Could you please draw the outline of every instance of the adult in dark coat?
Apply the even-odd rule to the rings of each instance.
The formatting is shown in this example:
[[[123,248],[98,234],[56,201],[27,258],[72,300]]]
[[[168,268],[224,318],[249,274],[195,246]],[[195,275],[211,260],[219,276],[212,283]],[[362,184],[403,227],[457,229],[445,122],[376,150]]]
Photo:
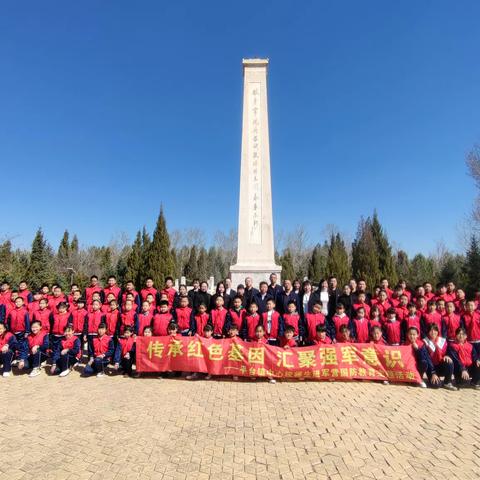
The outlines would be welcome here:
[[[229,309],[231,304],[232,299],[226,292],[226,288],[224,283],[222,282],[218,282],[217,285],[216,289],[216,293],[211,297],[210,304],[210,310],[214,309],[216,305],[216,298],[221,297],[224,299],[224,308]]]
[[[294,292],[291,280],[286,279],[288,280],[284,280],[284,290],[280,295],[277,301],[277,309],[281,314],[285,314],[288,310],[288,303],[292,301],[295,302],[296,307],[298,312],[299,306],[299,300],[298,295]]]
[[[273,298],[268,292],[268,286],[267,282],[263,281],[261,281],[259,287],[259,292],[255,294],[253,298],[255,302],[258,306],[258,313],[260,314],[264,313],[267,309],[266,308],[266,304],[268,300]]]
[[[276,302],[278,298],[283,291],[283,287],[277,283],[278,277],[276,273],[272,273],[269,278],[270,278],[270,284],[268,288],[268,292]]]
[[[196,292],[195,293],[193,297],[193,306],[195,310],[196,310],[201,303],[205,304],[207,308],[207,310],[210,310],[210,304],[211,296],[208,292],[208,284],[205,280],[200,283],[200,289]]]
[[[245,305],[247,309],[255,296],[259,291],[255,288],[253,286],[253,281],[251,277],[247,277],[245,280],[245,290],[244,295]]]
[[[329,288],[328,316],[331,319],[335,313],[338,300],[338,298],[341,294],[341,290],[336,286],[338,285],[336,276],[332,276],[328,278]]]

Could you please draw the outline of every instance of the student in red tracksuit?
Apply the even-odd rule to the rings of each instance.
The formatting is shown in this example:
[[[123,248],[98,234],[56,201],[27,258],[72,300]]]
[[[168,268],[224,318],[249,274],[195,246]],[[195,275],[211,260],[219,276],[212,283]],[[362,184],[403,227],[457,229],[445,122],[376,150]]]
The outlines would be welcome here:
[[[455,305],[453,301],[446,302],[446,310],[445,314],[442,319],[445,327],[447,341],[454,342],[456,337],[456,333],[459,328],[463,326],[461,318],[459,314],[455,313]]]
[[[74,335],[79,339],[81,347],[87,340],[87,335],[88,331],[87,320],[88,313],[85,307],[86,305],[86,300],[81,297],[72,305],[70,312],[70,318],[69,323],[73,326]],[[83,348],[81,348],[82,352]]]
[[[215,300],[215,308],[211,310],[210,315],[210,322],[214,330],[213,334],[214,338],[220,339],[225,337],[228,327],[230,323],[230,317],[228,311],[224,306],[224,297],[218,296]]]
[[[89,376],[94,374],[98,377],[101,377],[105,375],[105,369],[113,359],[115,351],[114,341],[110,336],[106,335],[106,323],[102,323],[98,326],[97,335],[93,340],[93,356],[85,367],[84,370],[84,376]]]
[[[264,325],[266,339],[270,345],[278,345],[280,339],[283,335],[284,329],[284,324],[283,319],[279,313],[275,309],[276,303],[273,298],[269,298],[266,303],[266,310],[261,316],[261,320],[263,327]]]
[[[33,297],[31,292],[28,290],[28,286],[26,282],[27,281],[20,281],[18,287],[18,293],[24,300],[24,304],[27,305],[33,301]]]
[[[108,277],[107,281],[107,285],[103,290],[103,296],[104,300],[108,299],[108,295],[112,294],[115,298],[112,298],[118,302],[120,301],[121,288],[117,285],[117,282],[116,277],[112,275]]]
[[[251,341],[255,340],[255,331],[257,326],[262,323],[262,318],[258,312],[258,304],[253,300],[248,307],[248,314],[245,316],[241,335],[244,340]]]
[[[135,287],[133,281],[128,280],[130,281],[127,281],[125,286],[125,290],[122,294],[122,298],[121,302],[122,310],[125,303],[129,298],[129,296],[131,296],[130,300],[131,299],[134,305],[134,308],[137,313],[140,309],[141,303],[140,295],[135,291]]]
[[[464,385],[470,383],[475,389],[480,390],[480,359],[477,354],[471,343],[467,342],[467,335],[466,331],[463,327],[459,327],[456,332],[455,341],[449,343],[447,353],[452,358],[454,366],[454,370],[457,386],[462,384]]]
[[[280,342],[280,347],[287,349],[298,346],[297,345],[297,341],[295,339],[295,328],[291,325],[286,325],[285,328],[283,337],[281,337]]]
[[[189,300],[187,295],[179,297],[179,306],[173,310],[173,316],[178,326],[179,330],[182,336],[191,336],[194,329],[193,323],[194,319],[193,309],[189,305]]]
[[[403,326],[403,322],[397,319],[395,308],[391,308],[386,311],[386,318],[383,327],[387,344],[392,345],[401,345],[404,341],[404,335],[405,331]]]
[[[370,311],[369,322],[369,327],[371,331],[376,326],[381,328],[383,324],[383,321],[381,317],[381,313],[379,308],[375,305],[371,307]]]
[[[370,336],[370,325],[368,320],[365,315],[366,313],[363,307],[359,307],[356,312],[356,318],[353,319],[351,323],[352,329],[352,335],[356,343],[368,343]]]
[[[171,310],[171,308],[172,308],[176,293],[177,293],[174,287],[174,281],[172,277],[167,277],[166,276],[164,289],[162,289],[161,294],[166,294],[168,299],[168,304]]]
[[[12,309],[8,315],[7,320],[7,324],[9,331],[15,335],[16,339],[16,343],[17,355],[21,358],[25,358],[25,353],[27,350],[27,345],[26,336],[30,331],[30,320],[28,312],[24,305],[24,301],[22,297],[15,297],[15,308]]]
[[[115,353],[115,367],[117,370],[121,368],[125,376],[133,376],[133,365],[135,362],[135,353],[136,351],[135,338],[133,334],[133,330],[130,326],[125,327],[123,337],[119,338]]]
[[[449,390],[456,391],[457,389],[452,383],[454,371],[454,366],[451,357],[447,355],[447,342],[445,338],[439,336],[439,327],[433,322],[429,327],[427,336],[423,340],[428,352],[430,361],[427,371],[427,375],[431,385],[434,387],[438,387],[442,384],[440,377],[444,376],[443,386]]]
[[[113,293],[109,293],[103,303],[101,309],[101,311],[105,314],[109,312],[111,308],[110,304],[112,301],[116,301],[115,296]],[[118,302],[117,305],[118,307]]]
[[[353,303],[353,313],[355,316],[357,308],[363,307],[365,311],[365,316],[370,319],[370,312],[371,308],[369,304],[367,302],[367,297],[365,292],[358,292],[357,297],[357,303]]]
[[[87,332],[88,354],[90,361],[94,356],[94,340],[98,334],[98,329],[100,324],[105,324],[104,322],[105,316],[101,310],[101,301],[97,299],[94,299],[91,305],[91,312],[88,313],[87,320]]]
[[[134,306],[134,302],[131,300],[126,300],[122,308],[122,312],[120,318],[119,336],[122,336],[126,326],[129,326],[133,328],[134,334],[141,335],[144,333],[142,332],[138,332],[138,317]]]
[[[141,311],[137,314],[138,322],[138,334],[141,335],[144,330],[146,326],[152,326],[154,315],[154,310],[151,304],[147,301],[142,301]]]
[[[435,300],[430,300],[428,303],[428,308],[427,312],[422,315],[421,323],[422,325],[422,331],[424,335],[427,335],[430,325],[433,324],[437,325],[439,331],[442,336],[445,336],[446,332],[443,323],[441,313],[437,312],[437,308]]]
[[[312,312],[304,314],[305,320],[305,328],[307,343],[309,344],[313,344],[313,340],[316,335],[316,330],[317,326],[326,324],[325,317],[321,312],[322,310],[322,304],[317,300],[312,306]]]
[[[477,311],[475,311],[475,301],[468,301],[465,306],[465,312],[463,315],[463,321],[465,328],[467,332],[468,340],[472,345],[475,350],[478,357],[480,357],[480,313]]]
[[[332,341],[328,335],[327,334],[327,329],[325,325],[318,324],[316,328],[316,334],[314,338],[312,340],[314,345],[327,345],[332,343]]]
[[[64,302],[62,303],[67,303],[67,299],[66,295],[62,292],[62,290],[60,286],[55,286],[53,289],[53,295],[49,300],[49,308],[52,312],[56,312],[58,304]]]
[[[414,303],[410,303],[407,305],[408,311],[408,315],[404,319],[404,326],[405,332],[409,330],[412,327],[416,328],[419,333],[421,332],[421,316],[417,312],[416,306]]]
[[[289,325],[294,327],[294,331],[295,333],[294,338],[298,345],[301,345],[305,336],[305,332],[304,325],[298,312],[297,311],[296,300],[292,300],[287,302],[287,312],[283,316],[283,321],[285,326]]]
[[[109,303],[109,309],[105,312],[104,317],[104,321],[107,326],[107,335],[114,337],[115,343],[118,336],[121,322],[121,316],[117,300],[111,300]]]
[[[25,360],[20,360],[18,367],[20,370],[24,368],[30,368],[32,369],[29,375],[30,378],[38,376],[41,372],[40,366],[47,358],[47,351],[49,347],[49,333],[42,329],[42,324],[38,321],[34,320],[31,324],[31,333],[27,336],[28,352]]]
[[[35,312],[39,310],[40,306],[39,305],[40,301],[43,297],[42,293],[39,291],[37,291],[33,293],[33,300],[27,305],[27,309],[29,313],[31,319],[33,320],[33,316]]]
[[[399,321],[404,321],[406,317],[407,317],[409,313],[408,308],[408,299],[407,295],[403,294],[401,294],[399,298],[399,301],[395,307],[396,315]]]
[[[15,337],[12,333],[7,331],[5,323],[0,323],[0,364],[3,365],[2,374],[3,377],[9,377],[11,374],[11,365],[13,357],[17,348],[17,342]]]
[[[93,301],[93,294],[102,292],[102,289],[100,285],[99,286],[98,278],[95,274],[90,277],[90,284],[85,290],[85,295],[87,306],[88,307],[90,306]]]
[[[81,355],[81,343],[77,336],[74,335],[74,328],[69,324],[65,329],[63,338],[61,340],[59,349],[54,353],[53,360],[55,367],[54,373],[58,373],[60,378],[68,375],[73,367],[79,362]]]
[[[232,308],[229,309],[230,320],[232,324],[234,323],[237,327],[238,331],[241,332],[243,325],[244,319],[247,314],[246,310],[242,307],[242,300],[239,296],[235,296],[232,301]]]
[[[340,341],[341,337],[340,332],[340,328],[344,325],[350,327],[351,323],[350,318],[346,315],[344,306],[342,303],[338,303],[336,307],[336,312],[331,321],[331,332],[330,337],[335,341]]]
[[[146,279],[145,286],[140,292],[141,300],[142,302],[148,300],[148,295],[152,295],[153,301],[152,305],[153,305],[154,310],[155,309],[159,301],[159,295],[157,290],[154,286],[154,282],[152,278],[150,277]]]
[[[192,332],[193,334],[197,334],[204,337],[204,331],[206,326],[209,325],[209,320],[210,316],[207,312],[207,307],[204,303],[200,303],[197,308],[197,311],[194,317],[193,331]],[[213,326],[212,328],[212,335],[213,333]]]
[[[50,329],[50,323],[51,311],[48,307],[48,301],[46,298],[42,298],[39,302],[39,309],[33,313],[33,321],[39,321],[43,330],[49,333]]]
[[[267,345],[268,344],[268,340],[265,335],[265,330],[263,324],[258,324],[255,330],[255,337],[254,342],[259,346]],[[269,376],[267,378],[270,384],[274,384],[277,382],[276,381],[273,377]],[[250,378],[252,380],[256,380],[255,376]]]
[[[384,337],[384,333],[381,327],[377,325],[374,325],[371,329],[370,333],[371,339],[370,343],[382,345],[386,345],[385,339]]]
[[[162,300],[159,305],[159,312],[154,315],[152,323],[153,333],[154,336],[168,336],[168,326],[171,322],[175,322],[169,308],[168,301]]]
[[[70,315],[67,310],[67,304],[64,302],[60,302],[57,306],[57,311],[51,314],[50,321],[51,325],[50,334],[50,345],[53,353],[55,354],[60,347],[61,340],[64,335],[65,329],[70,323]],[[55,365],[52,365],[52,375],[55,370]]]
[[[103,302],[101,298],[101,292],[94,292],[92,295],[92,299],[90,305],[87,305],[87,309],[88,313],[92,313],[93,311],[93,303],[95,302],[99,302],[101,306],[100,309],[102,313],[104,313],[103,308]]]

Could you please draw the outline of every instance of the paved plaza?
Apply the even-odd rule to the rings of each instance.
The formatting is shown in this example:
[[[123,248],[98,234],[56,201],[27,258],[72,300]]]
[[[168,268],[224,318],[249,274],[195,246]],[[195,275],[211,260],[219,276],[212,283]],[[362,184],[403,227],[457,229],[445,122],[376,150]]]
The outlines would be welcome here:
[[[384,386],[379,384],[294,382],[271,385],[264,382],[196,381],[150,378],[132,379],[119,376],[84,379],[75,373],[64,379],[41,376],[31,380],[24,375],[0,380],[2,459],[0,466],[0,479],[232,479],[270,478],[275,479],[346,479],[399,478],[426,479],[477,478],[480,473],[480,433],[478,427],[480,393],[472,390],[458,392],[436,391],[404,386]]]

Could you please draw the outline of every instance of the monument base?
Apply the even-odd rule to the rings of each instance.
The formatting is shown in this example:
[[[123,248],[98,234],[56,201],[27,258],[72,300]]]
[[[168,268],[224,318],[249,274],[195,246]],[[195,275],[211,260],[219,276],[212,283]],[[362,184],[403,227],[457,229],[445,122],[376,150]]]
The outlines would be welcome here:
[[[232,281],[232,288],[236,289],[239,284],[245,285],[245,277],[251,277],[253,282],[254,287],[258,289],[258,286],[261,281],[265,281],[270,284],[269,276],[274,272],[277,276],[277,282],[280,283],[281,279],[281,273],[282,267],[274,264],[270,265],[254,266],[241,265],[237,264],[230,267],[230,277]]]

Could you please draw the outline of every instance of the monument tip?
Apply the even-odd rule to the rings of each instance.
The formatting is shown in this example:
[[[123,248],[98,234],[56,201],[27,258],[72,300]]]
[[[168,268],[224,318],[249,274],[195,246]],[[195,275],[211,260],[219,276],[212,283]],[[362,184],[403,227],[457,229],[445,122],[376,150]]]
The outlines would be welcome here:
[[[243,58],[242,61],[243,66],[265,66],[269,64],[269,59],[267,58]]]

